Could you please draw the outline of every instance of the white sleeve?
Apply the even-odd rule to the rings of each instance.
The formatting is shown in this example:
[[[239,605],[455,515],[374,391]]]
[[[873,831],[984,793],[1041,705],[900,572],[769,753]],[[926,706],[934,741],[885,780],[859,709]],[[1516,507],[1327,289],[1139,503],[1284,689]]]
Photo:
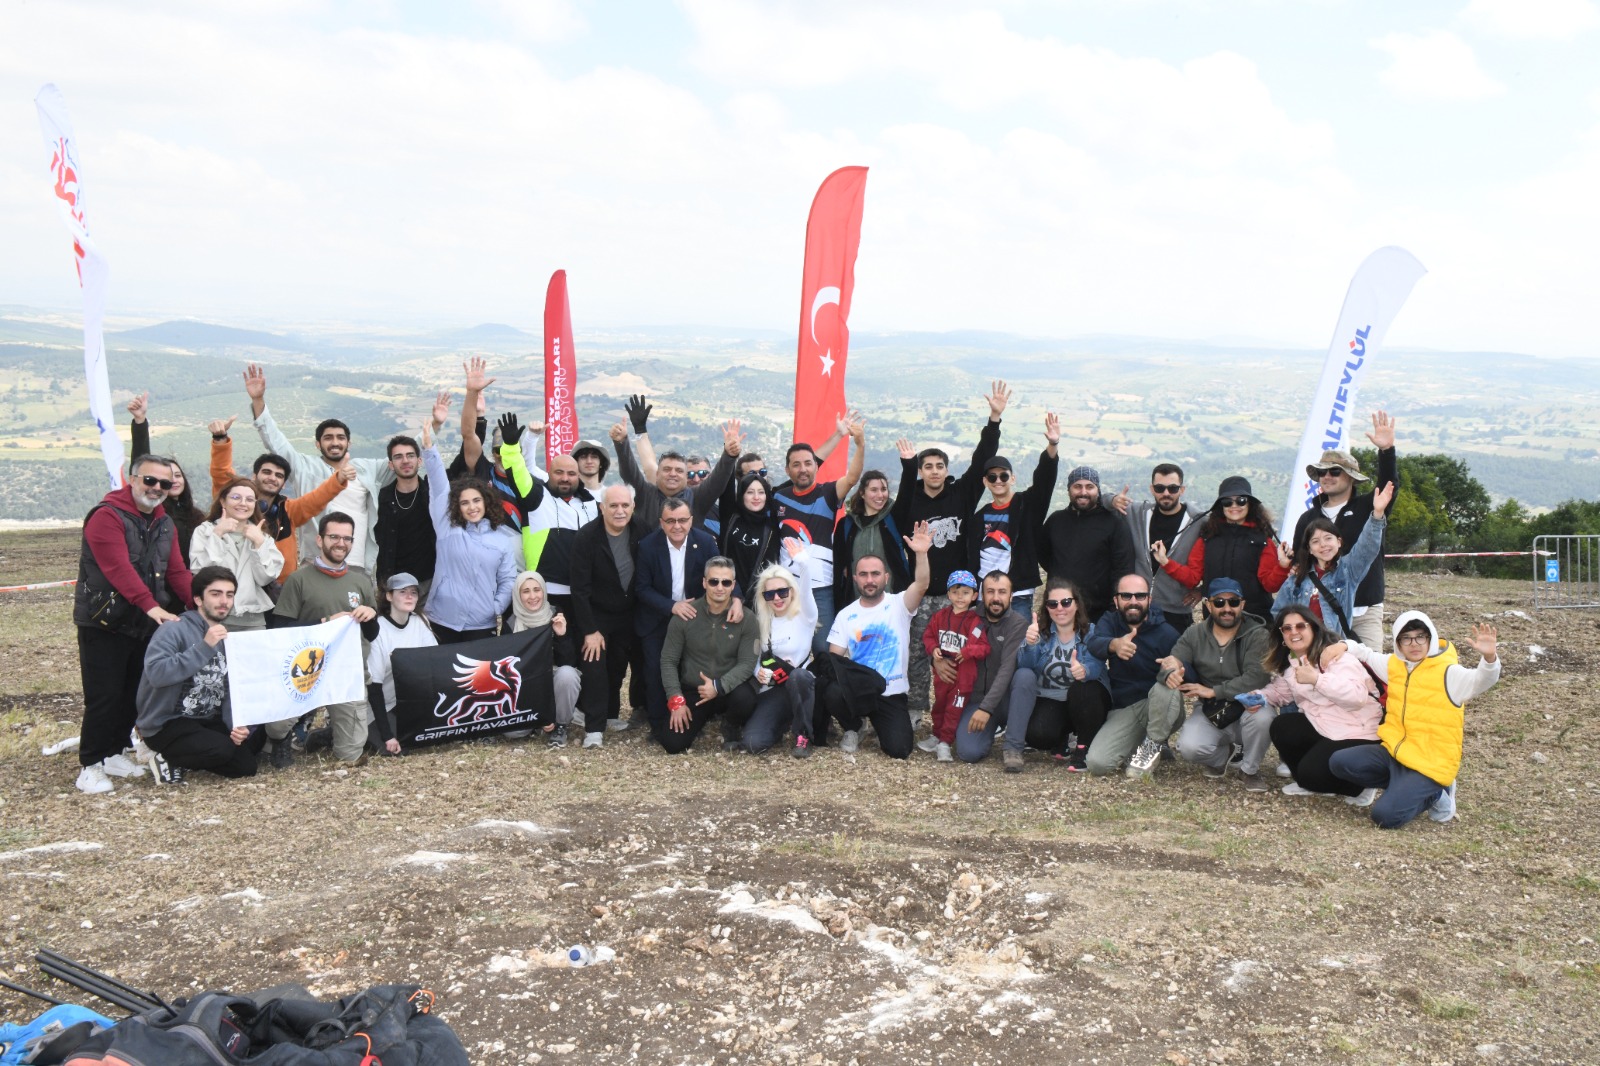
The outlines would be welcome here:
[[[1498,656],[1493,663],[1481,659],[1476,668],[1468,668],[1457,663],[1448,667],[1445,676],[1446,693],[1453,703],[1459,706],[1486,691],[1499,680],[1503,656]]]

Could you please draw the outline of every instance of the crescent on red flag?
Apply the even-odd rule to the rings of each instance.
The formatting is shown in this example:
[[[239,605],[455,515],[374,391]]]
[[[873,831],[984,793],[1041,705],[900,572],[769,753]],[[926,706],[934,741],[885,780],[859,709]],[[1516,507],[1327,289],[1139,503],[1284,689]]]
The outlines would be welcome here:
[[[867,167],[844,167],[830,174],[818,190],[808,218],[797,357],[793,440],[818,446],[835,432],[837,420],[846,413],[845,382],[849,334],[847,325],[853,291],[854,269],[859,245]],[[818,481],[835,479],[845,472],[847,448],[839,448],[818,473]]]

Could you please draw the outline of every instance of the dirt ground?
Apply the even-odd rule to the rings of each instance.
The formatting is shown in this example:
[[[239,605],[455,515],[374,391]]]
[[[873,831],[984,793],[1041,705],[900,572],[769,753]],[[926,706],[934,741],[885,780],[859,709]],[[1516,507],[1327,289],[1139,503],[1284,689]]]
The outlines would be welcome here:
[[[670,759],[629,733],[593,752],[529,742],[447,747],[347,771],[305,756],[290,770],[235,784],[204,776],[181,789],[132,780],[103,798],[75,792],[75,756],[42,757],[40,746],[76,733],[81,707],[69,589],[0,594],[0,963],[13,981],[48,988],[31,955],[46,946],[169,997],[208,987],[246,991],[294,980],[331,997],[390,980],[431,986],[476,1063],[1151,1063],[1589,1063],[1600,1061],[1600,768],[1596,768],[1600,611],[1532,612],[1529,585],[1430,574],[1391,577],[1390,608],[1425,608],[1456,641],[1480,618],[1499,626],[1506,671],[1500,686],[1470,706],[1458,821],[1382,833],[1343,802],[1245,793],[1235,777],[1212,782],[1186,764],[1162,763],[1152,784],[1069,775],[1033,752],[1022,775],[1002,775],[997,758],[975,766],[884,759],[869,739],[854,759],[830,748],[808,761],[701,751]],[[0,534],[0,584],[73,576],[77,535],[67,532]],[[616,961],[576,969],[554,959],[575,943],[613,948]],[[37,1005],[0,990],[0,1019],[34,1013]]]

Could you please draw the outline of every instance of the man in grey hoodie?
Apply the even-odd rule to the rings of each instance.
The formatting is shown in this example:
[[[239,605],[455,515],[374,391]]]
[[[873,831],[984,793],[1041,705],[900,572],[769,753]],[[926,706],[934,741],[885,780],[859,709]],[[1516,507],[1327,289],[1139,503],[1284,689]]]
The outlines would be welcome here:
[[[193,609],[156,630],[145,656],[144,670],[137,693],[137,729],[144,742],[166,762],[158,773],[164,783],[182,783],[184,770],[206,770],[231,778],[255,776],[258,756],[266,738],[265,731],[233,726],[227,681],[226,630],[222,623],[232,608],[238,580],[226,567],[206,566],[193,575]]]

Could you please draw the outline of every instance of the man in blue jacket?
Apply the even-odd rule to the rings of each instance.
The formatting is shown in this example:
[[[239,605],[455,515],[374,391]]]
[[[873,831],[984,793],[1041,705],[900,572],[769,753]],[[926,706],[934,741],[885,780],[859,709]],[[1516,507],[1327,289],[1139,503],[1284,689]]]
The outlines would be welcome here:
[[[1097,621],[1086,640],[1092,653],[1107,662],[1113,709],[1090,746],[1085,762],[1090,773],[1098,777],[1114,773],[1126,759],[1129,778],[1148,778],[1160,756],[1161,748],[1177,725],[1183,706],[1177,702],[1177,714],[1172,714],[1173,701],[1150,699],[1161,670],[1160,660],[1169,656],[1180,635],[1151,600],[1149,583],[1138,574],[1127,574],[1117,581],[1112,608]]]
[[[643,646],[647,712],[652,731],[658,740],[665,734],[668,722],[667,699],[661,671],[661,659],[669,624],[673,616],[692,621],[697,611],[692,601],[702,592],[705,563],[719,554],[715,539],[707,532],[692,528],[693,516],[687,500],[669,496],[661,501],[660,529],[640,539],[635,567],[634,588],[638,598],[634,626]],[[737,588],[728,613],[728,622],[736,625],[741,621],[744,608]]]

